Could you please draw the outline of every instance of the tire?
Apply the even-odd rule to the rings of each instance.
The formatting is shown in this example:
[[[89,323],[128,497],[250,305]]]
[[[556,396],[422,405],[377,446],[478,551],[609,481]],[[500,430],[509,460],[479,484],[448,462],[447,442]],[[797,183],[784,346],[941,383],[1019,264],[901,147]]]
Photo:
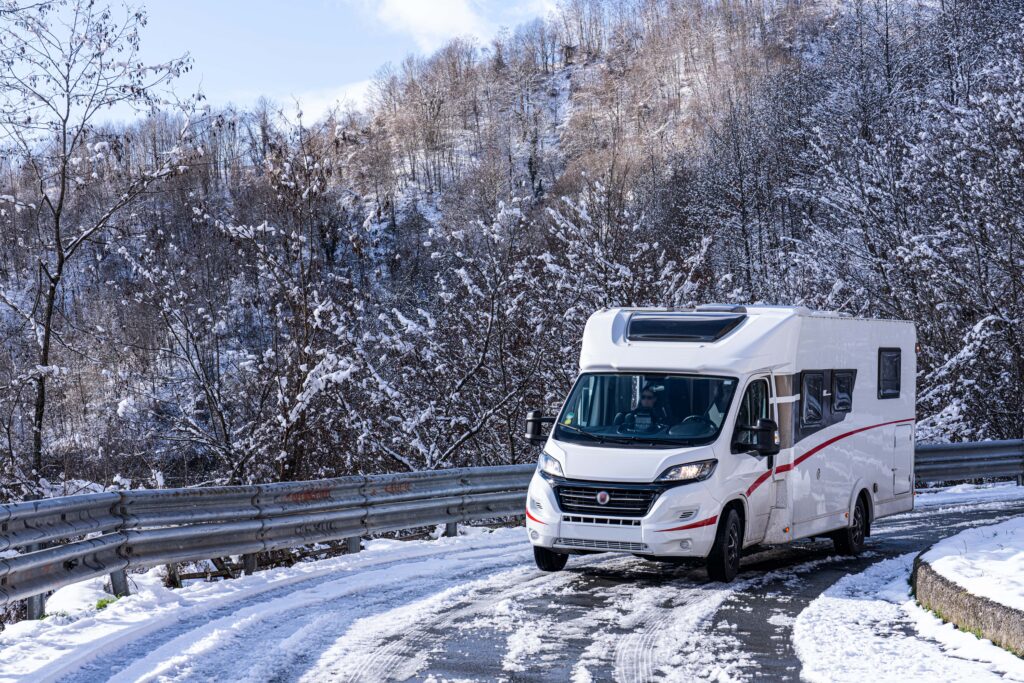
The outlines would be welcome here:
[[[730,508],[724,515],[719,524],[714,544],[706,562],[708,575],[711,580],[728,583],[732,581],[739,572],[740,560],[742,549],[743,530],[739,513],[734,508]]]
[[[537,567],[542,571],[551,572],[561,571],[566,565],[568,558],[568,554],[557,553],[549,549],[538,546],[534,546],[534,556]]]
[[[868,517],[867,510],[863,497],[858,496],[850,526],[832,532],[831,536],[836,552],[842,555],[852,556],[857,555],[864,549],[865,539],[868,533],[870,523]]]

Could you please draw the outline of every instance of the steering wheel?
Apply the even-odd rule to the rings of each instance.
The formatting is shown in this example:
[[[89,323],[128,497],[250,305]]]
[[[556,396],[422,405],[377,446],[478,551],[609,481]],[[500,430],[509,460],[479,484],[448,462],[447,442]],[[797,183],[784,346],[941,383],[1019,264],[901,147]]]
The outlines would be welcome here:
[[[627,415],[621,422],[616,425],[616,433],[625,435],[644,434],[653,434],[665,428],[665,425],[656,420],[652,421],[650,427],[644,430],[638,430],[634,422],[630,422]]]
[[[709,431],[713,432],[717,430],[717,425],[705,415],[690,415],[681,422],[680,425],[685,425],[688,423],[699,422],[706,426]]]

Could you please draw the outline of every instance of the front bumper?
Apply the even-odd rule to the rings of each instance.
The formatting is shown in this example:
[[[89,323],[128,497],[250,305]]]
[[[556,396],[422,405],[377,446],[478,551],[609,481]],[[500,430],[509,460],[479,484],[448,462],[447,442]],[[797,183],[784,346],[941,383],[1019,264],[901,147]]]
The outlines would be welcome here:
[[[663,557],[706,557],[711,551],[717,528],[717,516],[722,504],[712,496],[705,481],[668,488],[660,493],[644,517],[631,518],[561,510],[552,484],[538,473],[534,475],[529,488],[526,504],[526,528],[532,544],[559,551],[587,550],[624,552]],[[608,487],[614,488],[616,483],[608,482]]]

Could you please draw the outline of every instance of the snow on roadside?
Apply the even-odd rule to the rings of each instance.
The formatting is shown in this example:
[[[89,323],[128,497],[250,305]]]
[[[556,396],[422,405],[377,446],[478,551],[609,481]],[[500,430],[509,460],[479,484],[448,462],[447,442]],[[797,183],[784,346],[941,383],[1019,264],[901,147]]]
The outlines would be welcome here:
[[[876,563],[862,573],[843,577],[812,602],[798,616],[793,630],[794,646],[802,665],[802,677],[812,681],[892,681],[923,680],[961,681],[973,683],[992,680],[1024,680],[1024,661],[987,641],[957,630],[918,607],[910,595],[909,580],[915,552]]]
[[[967,529],[934,545],[923,557],[935,571],[973,594],[1019,610],[1024,610],[1024,517],[1016,517],[998,524]]]
[[[999,482],[986,484],[964,484],[946,487],[930,489],[918,489],[914,501],[915,508],[924,507],[972,504],[984,502],[1012,502],[1024,499],[1024,487],[1018,486],[1013,482]]]
[[[363,553],[263,571],[229,581],[193,583],[177,591],[163,587],[152,570],[145,575],[130,575],[137,593],[118,600],[99,612],[86,609],[94,594],[89,587],[71,592],[60,601],[79,617],[69,624],[66,616],[14,623],[0,633],[0,683],[24,680],[38,681],[63,675],[90,660],[173,623],[278,589],[315,578],[347,575],[391,562],[525,544],[522,528],[496,529],[490,533],[427,541],[371,541]]]

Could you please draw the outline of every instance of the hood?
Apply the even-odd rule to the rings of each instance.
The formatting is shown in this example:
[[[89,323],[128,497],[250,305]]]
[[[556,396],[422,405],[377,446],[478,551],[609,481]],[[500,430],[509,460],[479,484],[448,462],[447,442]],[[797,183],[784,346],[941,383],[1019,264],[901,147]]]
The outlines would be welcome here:
[[[668,468],[677,465],[716,457],[712,445],[690,447],[658,449],[639,447],[604,447],[571,443],[549,439],[545,447],[546,452],[560,461],[566,478],[581,480],[632,483],[651,483]]]

